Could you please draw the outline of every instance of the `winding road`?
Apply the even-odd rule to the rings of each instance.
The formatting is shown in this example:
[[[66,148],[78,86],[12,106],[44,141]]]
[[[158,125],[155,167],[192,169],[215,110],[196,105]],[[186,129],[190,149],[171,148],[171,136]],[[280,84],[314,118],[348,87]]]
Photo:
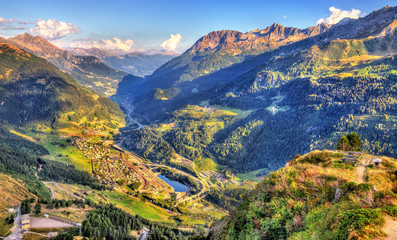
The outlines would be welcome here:
[[[128,121],[129,119],[132,123],[133,122],[138,125],[138,128],[136,129],[141,129],[145,127],[146,126],[140,123],[135,119],[134,119],[130,116],[133,111],[134,110],[129,110],[127,114]]]
[[[199,178],[193,176],[185,172],[178,169],[167,166],[154,163],[150,163],[149,165],[153,167],[162,167],[167,168],[173,171],[178,173],[192,178],[196,181],[199,182],[201,190],[200,191],[200,192],[185,199],[177,202],[175,205],[175,207],[180,204],[184,202],[193,200],[196,201],[203,198],[205,196],[204,193],[208,191],[210,188],[207,182]]]
[[[139,238],[139,240],[145,240],[147,238],[150,231],[150,230],[145,227],[143,227],[142,232],[142,233]]]
[[[21,240],[22,238],[22,230],[21,225],[22,227],[21,210],[21,206],[19,206],[17,210],[17,216],[14,221],[14,227],[15,229],[13,233],[9,236],[4,239],[6,240]]]
[[[61,191],[66,193],[78,199],[84,200],[84,199],[74,194],[59,187],[57,183],[55,182],[44,182],[44,184],[46,184],[49,189],[50,187],[52,194],[52,199],[55,199],[55,191],[48,185],[53,185]]]

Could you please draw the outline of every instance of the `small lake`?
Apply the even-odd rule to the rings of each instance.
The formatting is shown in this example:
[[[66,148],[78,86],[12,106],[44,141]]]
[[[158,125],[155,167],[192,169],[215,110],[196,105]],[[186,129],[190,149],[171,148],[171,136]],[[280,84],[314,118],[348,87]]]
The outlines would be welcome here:
[[[168,184],[173,188],[175,192],[185,192],[187,191],[187,187],[183,184],[177,181],[172,180],[168,178],[164,175],[163,175],[160,174],[156,176],[158,177],[164,181]]]

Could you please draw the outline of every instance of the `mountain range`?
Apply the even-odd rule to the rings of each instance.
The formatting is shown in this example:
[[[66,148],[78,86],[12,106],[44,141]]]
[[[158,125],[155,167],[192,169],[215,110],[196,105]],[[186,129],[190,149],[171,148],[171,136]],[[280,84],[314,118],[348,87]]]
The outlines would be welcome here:
[[[4,43],[9,43],[31,53],[47,60],[63,71],[71,76],[82,85],[91,89],[104,96],[110,96],[116,93],[118,83],[129,73],[114,69],[106,65],[97,58],[92,56],[75,56],[65,50],[59,48],[43,38],[38,36],[33,36],[27,33],[16,36],[5,39],[3,37],[0,41]]]
[[[182,86],[188,82],[192,84],[197,80],[219,70],[230,67],[235,64],[246,61],[254,56],[270,51],[284,45],[287,45],[323,32],[330,27],[325,24],[323,24],[305,29],[301,29],[290,27],[285,27],[276,23],[264,29],[255,30],[245,33],[229,30],[224,30],[212,32],[199,39],[193,46],[180,56],[175,58],[162,66],[146,79],[148,79],[148,85],[152,84],[159,88],[168,88]],[[212,81],[205,84],[208,89],[213,86],[223,80],[219,79],[216,82]]]
[[[165,63],[179,55],[173,52],[163,52],[159,53],[143,52],[122,53],[104,50],[96,48],[92,48],[88,49],[84,48],[71,48],[67,50],[75,56],[94,56],[101,60],[102,62],[111,67],[123,71],[127,72],[135,76],[142,77],[147,75],[151,75],[155,70]]]
[[[131,239],[149,235],[150,239],[368,239],[385,236],[383,225],[395,227],[397,183],[397,126],[397,8],[388,6],[357,19],[344,19],[333,25],[321,24],[304,29],[283,26],[278,24],[244,33],[232,30],[214,31],[202,37],[182,55],[150,55],[134,53],[121,55],[99,49],[60,49],[43,38],[25,34],[0,40],[0,192],[8,199],[0,199],[0,218],[5,220],[5,208],[23,205],[31,211],[30,202],[69,219],[73,217],[82,223],[81,234],[92,239]],[[336,149],[339,141],[353,132],[361,140],[356,153]],[[0,223],[0,234],[6,236],[12,226],[8,219]],[[72,230],[58,235],[57,239],[69,239],[80,233]],[[171,185],[176,182],[185,185],[187,192],[177,192]]]
[[[214,134],[207,145],[199,147],[205,154],[200,157],[213,159],[219,163],[233,168],[239,172],[261,168],[277,169],[296,153],[304,153],[316,148],[333,147],[338,136],[348,131],[356,131],[364,137],[364,149],[370,153],[396,156],[394,139],[396,133],[393,127],[395,110],[396,95],[394,91],[395,67],[394,53],[397,51],[395,43],[396,7],[386,7],[358,19],[346,19],[330,27],[325,24],[303,30],[290,29],[275,24],[263,30],[244,34],[234,31],[217,31],[204,36],[195,45],[180,56],[165,64],[136,86],[137,81],[130,82],[134,87],[127,93],[119,93],[133,100],[134,114],[154,123],[166,124],[173,120],[166,115],[187,105],[199,105],[215,109],[220,107],[251,112],[248,116],[237,120],[227,127]],[[176,143],[171,140],[174,133],[180,130],[176,127],[162,137],[176,152],[190,159],[196,155],[177,149]],[[246,135],[239,136],[238,132],[250,130]],[[263,32],[262,38],[255,39],[256,34]],[[253,44],[260,39],[266,44]],[[272,40],[279,45],[271,45]],[[376,127],[380,122],[384,127]],[[127,133],[133,136],[137,132]]]
[[[40,124],[45,124],[54,128],[66,127],[71,125],[78,124],[81,118],[85,118],[90,121],[98,123],[97,127],[105,126],[109,128],[116,128],[124,123],[123,114],[118,105],[106,98],[95,93],[91,90],[84,88],[69,76],[45,60],[8,43],[0,43],[0,109],[0,118],[12,124],[19,126],[30,126]]]

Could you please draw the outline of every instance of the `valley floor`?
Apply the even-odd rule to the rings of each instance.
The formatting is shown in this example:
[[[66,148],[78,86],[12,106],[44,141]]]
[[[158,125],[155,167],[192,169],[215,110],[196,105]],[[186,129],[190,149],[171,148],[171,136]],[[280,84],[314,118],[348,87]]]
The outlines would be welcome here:
[[[86,186],[56,182],[44,182],[51,191],[52,199],[61,199],[68,200],[88,198],[98,202],[107,202],[115,205],[134,215],[139,215],[150,220],[174,225],[189,231],[198,226],[209,227],[211,223],[225,216],[229,211],[207,200],[206,197],[211,189],[220,189],[246,187],[251,190],[257,182],[245,181],[226,177],[222,174],[215,171],[199,171],[197,177],[188,172],[160,163],[154,163],[118,146],[113,140],[104,139],[102,135],[93,132],[85,133],[74,128],[63,129],[55,132],[45,128],[24,132],[24,134],[14,131],[19,135],[43,145],[50,151],[50,155],[43,158],[73,164],[78,169],[90,172],[102,183],[112,188],[111,189],[99,191]],[[178,176],[182,176],[191,180],[199,189],[194,192],[188,182],[182,182],[191,190],[185,193],[177,193],[166,183],[156,176],[162,171],[168,171]],[[67,209],[72,214],[68,216],[77,221],[79,216],[83,216],[85,211],[81,212],[77,209]],[[193,162],[187,159],[181,158],[185,163],[194,167]],[[67,216],[57,211],[52,214],[62,217]]]

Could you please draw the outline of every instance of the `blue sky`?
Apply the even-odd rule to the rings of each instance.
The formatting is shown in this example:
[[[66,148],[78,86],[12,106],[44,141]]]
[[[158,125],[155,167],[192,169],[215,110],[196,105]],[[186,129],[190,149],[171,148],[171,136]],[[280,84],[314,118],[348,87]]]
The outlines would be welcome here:
[[[72,0],[64,1],[1,0],[0,19],[4,21],[0,27],[0,36],[11,36],[25,32],[30,32],[34,34],[42,34],[39,30],[32,31],[40,18],[44,24],[50,24],[46,21],[55,19],[55,27],[60,22],[64,22],[71,32],[64,32],[60,35],[42,35],[62,47],[96,44],[99,46],[123,44],[125,48],[136,50],[141,49],[163,49],[159,46],[173,34],[175,38],[168,44],[162,46],[167,49],[183,52],[202,36],[214,30],[231,29],[246,32],[254,29],[263,28],[277,22],[283,25],[303,28],[314,25],[321,18],[327,19],[331,13],[329,7],[349,11],[353,8],[361,11],[361,16],[388,5],[393,6],[397,5],[397,1],[373,0],[332,1],[328,0],[305,1],[289,0],[268,1],[264,0],[241,0],[237,1],[203,0],[198,1],[186,0],[150,0],[110,1]],[[31,22],[22,24],[17,21],[24,21]],[[121,40],[117,43],[114,37]],[[17,27],[26,29],[11,29]],[[128,39],[133,41],[124,42]]]

